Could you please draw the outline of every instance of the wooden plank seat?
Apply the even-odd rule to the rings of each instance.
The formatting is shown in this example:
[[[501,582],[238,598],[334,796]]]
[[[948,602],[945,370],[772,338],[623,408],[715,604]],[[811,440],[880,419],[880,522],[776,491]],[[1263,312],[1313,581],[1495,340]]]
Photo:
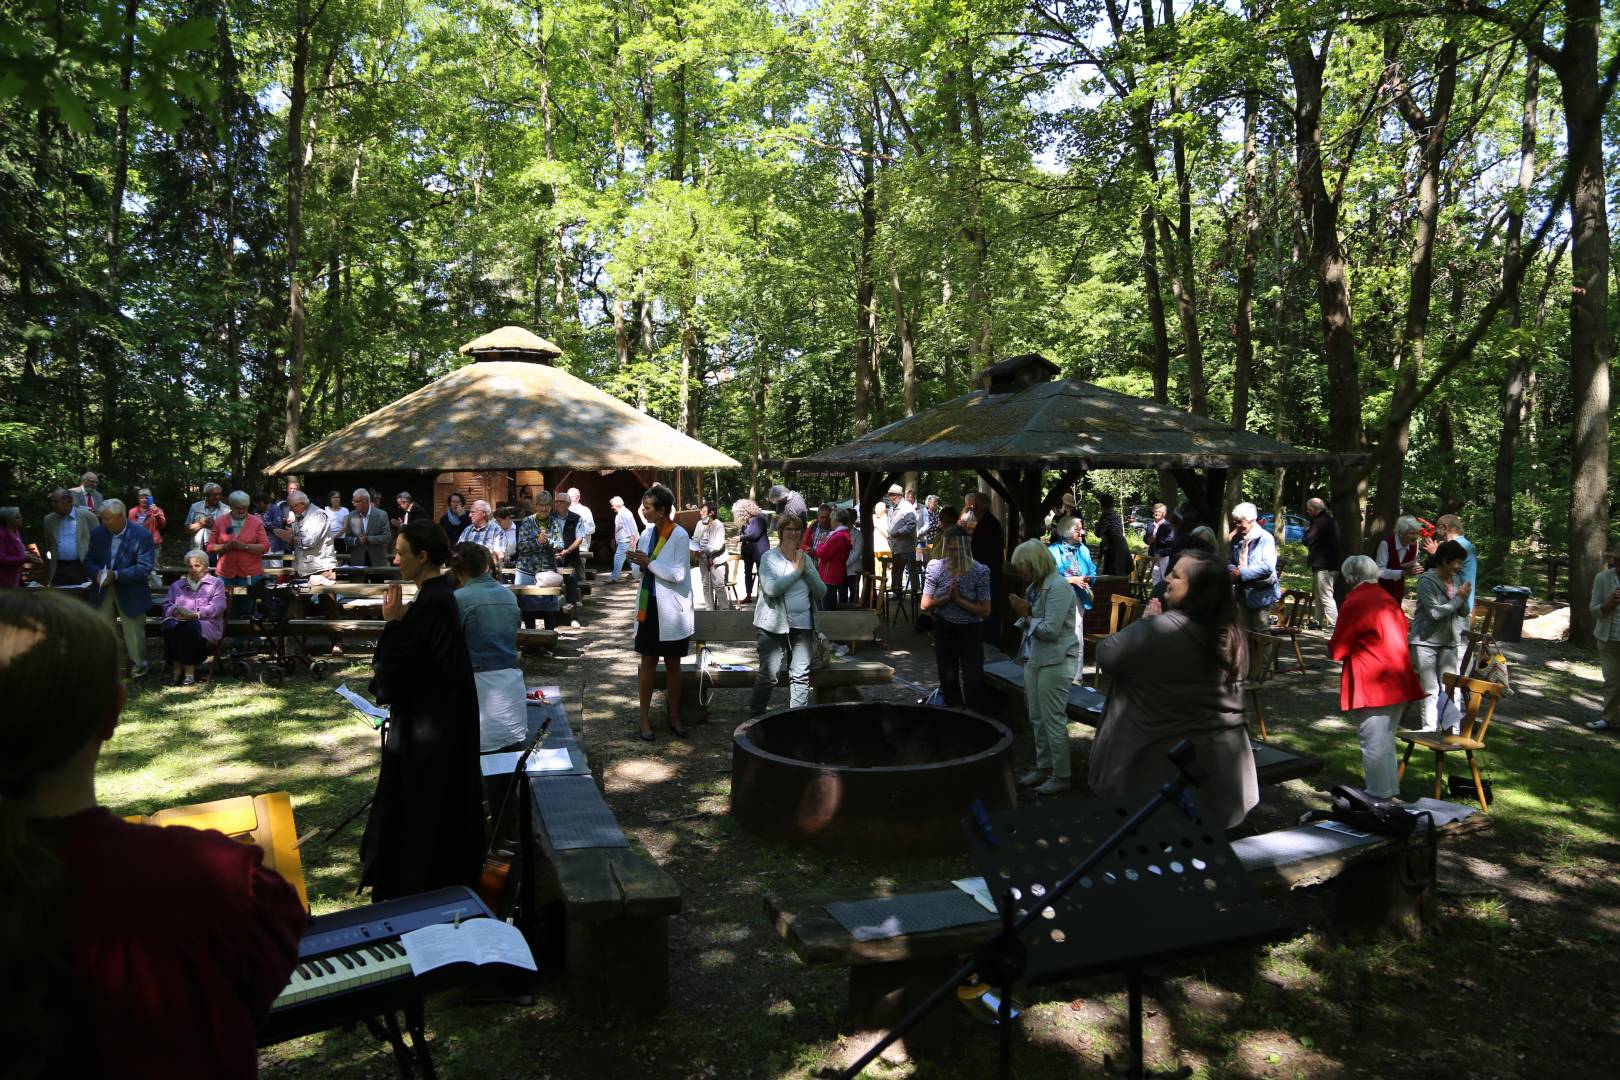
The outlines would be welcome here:
[[[1251,742],[1258,780],[1263,785],[1272,785],[1313,775],[1324,767],[1322,760],[1314,755],[1293,752],[1271,745]],[[1019,724],[1028,723],[1023,715],[1024,687],[1023,666],[1014,661],[1002,660],[986,664],[986,685],[1004,695],[1003,719]],[[1106,696],[1083,686],[1070,687],[1067,715],[1071,721],[1094,727],[1101,723]]]
[[[764,900],[764,915],[796,955],[810,968],[849,968],[849,1023],[855,1031],[890,1027],[895,1014],[922,1000],[939,982],[994,934],[999,919],[986,909],[981,918],[960,926],[861,941],[826,911],[829,903],[946,892],[956,887],[944,880],[919,882],[898,888],[872,887],[821,891]],[[1415,929],[1434,919],[1434,881],[1428,881],[1412,887],[1409,860],[1428,862],[1421,829],[1414,841],[1362,834],[1349,835],[1315,823],[1234,840],[1231,847],[1262,896],[1282,896],[1297,888],[1335,883],[1336,923],[1343,930]],[[1489,817],[1477,814],[1438,827],[1443,843],[1489,827]],[[925,1024],[918,1037],[907,1039],[908,1050],[923,1049],[949,1032]],[[1466,809],[1452,804],[1437,804],[1455,811]]]
[[[542,952],[562,959],[565,985],[573,1008],[588,1016],[649,1017],[665,1010],[669,997],[668,919],[683,908],[679,884],[660,866],[622,840],[597,847],[558,847],[547,822],[580,811],[582,799],[591,803],[590,811],[612,816],[593,779],[540,774],[529,776],[523,804],[524,858],[530,884],[529,895],[535,899]],[[574,739],[548,741],[548,747],[570,742],[576,749],[585,724],[579,695],[564,694],[563,705]],[[566,802],[557,782],[570,780]],[[531,721],[544,706],[531,703]]]
[[[694,612],[694,649],[682,661],[682,717],[700,722],[707,718],[706,706],[699,700],[699,689],[751,689],[757,674],[756,632],[751,611],[735,610],[722,611],[700,610]],[[838,658],[826,666],[812,669],[810,682],[815,701],[859,700],[861,686],[885,685],[893,681],[894,669],[886,663],[849,656]],[[852,649],[876,639],[880,621],[876,611],[863,608],[817,612],[817,627],[830,641],[850,645]],[[787,687],[788,675],[785,663],[776,685]]]
[[[296,637],[322,636],[380,638],[387,623],[380,619],[343,619],[291,618],[284,623],[288,635]],[[533,646],[550,646],[556,644],[557,632],[542,628],[518,628],[518,644]],[[255,634],[254,624],[247,620],[233,619],[226,622],[225,633],[227,637]],[[147,617],[147,630],[149,635],[157,635],[162,619],[157,617]]]

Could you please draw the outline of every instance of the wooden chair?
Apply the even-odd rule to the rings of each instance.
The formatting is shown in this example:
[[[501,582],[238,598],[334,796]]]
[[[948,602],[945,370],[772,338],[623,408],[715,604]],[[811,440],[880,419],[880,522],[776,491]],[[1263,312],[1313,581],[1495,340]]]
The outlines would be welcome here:
[[[1291,645],[1296,657],[1296,667],[1289,673],[1301,673],[1307,669],[1300,647],[1298,638],[1306,623],[1311,607],[1311,594],[1300,590],[1286,589],[1271,612],[1274,619],[1272,634],[1287,641]]]
[[[289,793],[282,791],[256,795],[248,795],[160,810],[149,816],[126,816],[125,821],[164,827],[189,827],[201,830],[215,830],[233,839],[259,847],[263,853],[263,866],[278,873],[294,887],[303,906],[309,908],[300,852],[301,841],[297,833]]]
[[[1408,761],[1418,745],[1430,750],[1435,757],[1435,779],[1433,793],[1435,798],[1442,797],[1446,772],[1443,755],[1461,750],[1469,764],[1481,810],[1488,813],[1489,806],[1474,751],[1484,749],[1485,737],[1502,693],[1502,687],[1497,683],[1448,673],[1443,676],[1443,684],[1450,691],[1463,690],[1465,700],[1459,733],[1455,735],[1442,731],[1397,732],[1397,738],[1408,745],[1398,770],[1398,779],[1404,776]]]
[[[1145,553],[1133,555],[1133,566],[1129,581],[1131,594],[1144,602],[1149,598],[1153,585],[1152,577],[1154,562],[1153,557]]]
[[[1249,655],[1248,672],[1243,684],[1245,704],[1252,703],[1257,717],[1260,741],[1266,741],[1269,736],[1261,698],[1261,691],[1274,673],[1281,648],[1286,639],[1278,636],[1250,631],[1248,635]]]
[[[1145,603],[1126,593],[1115,593],[1111,595],[1110,628],[1106,633],[1089,633],[1084,635],[1087,656],[1095,656],[1094,645],[1118,632],[1136,620],[1145,607]],[[1098,689],[1100,674],[1093,660],[1093,687]]]

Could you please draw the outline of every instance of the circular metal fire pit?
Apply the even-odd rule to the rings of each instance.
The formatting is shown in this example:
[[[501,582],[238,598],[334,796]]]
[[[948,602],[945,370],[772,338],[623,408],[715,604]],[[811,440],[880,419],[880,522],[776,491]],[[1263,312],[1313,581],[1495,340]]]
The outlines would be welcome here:
[[[744,723],[736,729],[733,739],[731,813],[748,830],[771,839],[807,842],[820,849],[876,857],[933,855],[960,852],[966,847],[959,822],[976,798],[991,812],[1015,806],[1011,730],[994,720],[966,712],[928,706],[865,702],[792,708]]]

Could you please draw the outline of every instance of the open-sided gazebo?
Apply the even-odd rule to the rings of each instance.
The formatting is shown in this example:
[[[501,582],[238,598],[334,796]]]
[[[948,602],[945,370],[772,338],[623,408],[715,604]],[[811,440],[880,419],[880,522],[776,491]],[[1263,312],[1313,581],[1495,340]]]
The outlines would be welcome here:
[[[1009,551],[1021,538],[1038,533],[1046,512],[1060,504],[1062,493],[1088,470],[1141,467],[1170,472],[1201,519],[1219,528],[1229,469],[1317,467],[1340,462],[1342,456],[1304,450],[1151,400],[1130,396],[1077,380],[1059,380],[1060,370],[1043,356],[1031,353],[1003,360],[979,373],[981,388],[863,435],[842,445],[804,456],[762,462],[789,473],[856,474],[858,505],[865,506],[905,472],[916,470],[971,470],[999,495],[1011,510],[1006,528]],[[1059,480],[1044,492],[1040,486],[1045,471],[1059,471]],[[870,549],[870,515],[863,515],[862,527]]]
[[[465,344],[459,351],[475,360],[268,467],[269,474],[300,476],[306,491],[349,490],[363,484],[378,487],[388,497],[405,488],[441,515],[451,491],[501,504],[515,500],[526,488],[578,486],[585,502],[601,517],[613,493],[633,504],[659,472],[741,467],[736,460],[680,432],[552,364],[562,350],[522,328],[508,325]]]

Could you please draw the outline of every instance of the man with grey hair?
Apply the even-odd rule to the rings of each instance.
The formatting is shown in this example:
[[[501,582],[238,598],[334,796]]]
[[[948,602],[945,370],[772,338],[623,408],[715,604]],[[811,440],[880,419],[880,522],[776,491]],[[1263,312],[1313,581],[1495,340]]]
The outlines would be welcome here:
[[[802,495],[782,484],[775,484],[767,492],[767,501],[770,502],[778,515],[786,514],[794,516],[803,521],[807,520],[807,505]]]
[[[207,482],[203,488],[203,497],[192,504],[186,513],[186,527],[189,538],[189,550],[205,549],[215,520],[229,513],[229,508],[223,498],[223,487],[215,482]]]
[[[1270,532],[1257,526],[1258,510],[1252,502],[1242,502],[1233,507],[1230,516],[1232,527],[1229,537],[1229,576],[1234,585],[1240,614],[1246,630],[1263,633],[1269,631],[1268,611],[1281,596],[1277,564],[1275,540]]]
[[[1313,619],[1322,629],[1331,630],[1337,622],[1336,570],[1340,562],[1339,534],[1336,521],[1328,511],[1324,500],[1314,496],[1306,504],[1306,513],[1310,520],[1303,539],[1308,552],[1308,565],[1313,575],[1314,591]]]
[[[579,519],[578,534],[580,538],[579,555],[581,572],[588,568],[591,555],[592,539],[596,528],[593,512],[582,502],[579,488],[568,488],[567,493],[572,511]]]
[[[391,531],[387,514],[380,507],[373,505],[370,490],[360,487],[352,493],[353,507],[348,517],[347,530],[350,541],[349,566],[387,567],[390,563]]]
[[[614,583],[619,582],[627,561],[626,557],[632,546],[636,544],[639,534],[634,518],[621,497],[614,495],[610,501],[610,507],[614,512],[614,555],[611,575],[609,580]],[[639,582],[639,572],[635,564],[630,563],[628,579],[634,582]]]
[[[111,624],[120,624],[133,679],[144,677],[148,670],[145,643],[146,632],[145,619],[152,602],[148,579],[156,564],[155,549],[149,532],[143,528],[131,528],[124,503],[116,499],[102,500],[99,513],[100,525],[91,532],[88,551],[83,561],[90,584],[87,598]]]
[[[96,515],[83,507],[75,505],[68,489],[58,487],[49,496],[51,512],[45,515],[42,543],[46,565],[46,584],[57,587],[79,586],[88,580],[82,563],[89,548],[90,535],[98,523]]]
[[[470,523],[461,533],[457,543],[478,543],[490,552],[492,562],[497,571],[507,557],[505,529],[494,519],[490,505],[485,499],[473,501],[469,508]]]
[[[294,559],[294,574],[302,579],[319,574],[330,580],[337,562],[328,516],[324,510],[312,504],[307,493],[296,489],[288,495],[288,525],[276,532],[282,539],[290,544]]]
[[[99,479],[96,473],[92,471],[86,471],[81,476],[81,481],[79,485],[69,490],[75,505],[87,508],[94,513],[99,512],[100,505],[104,500],[98,489]]]

